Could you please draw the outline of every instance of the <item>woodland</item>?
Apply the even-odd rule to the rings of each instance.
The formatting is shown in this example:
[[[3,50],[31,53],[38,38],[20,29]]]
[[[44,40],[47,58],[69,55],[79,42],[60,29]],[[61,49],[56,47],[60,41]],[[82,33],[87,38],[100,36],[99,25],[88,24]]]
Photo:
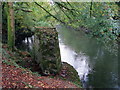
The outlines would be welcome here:
[[[119,50],[120,36],[120,27],[119,23],[120,17],[120,2],[68,2],[70,1],[62,2],[54,2],[54,0],[53,0],[49,2],[0,2],[2,14],[2,35],[0,43],[2,45],[1,50],[2,56],[1,54],[2,60],[2,70],[3,74],[2,85],[3,88],[81,88],[82,86],[79,79],[78,78],[77,72],[71,69],[72,67],[68,65],[67,64],[63,65],[60,59],[60,53],[58,45],[58,38],[57,34],[59,34],[55,31],[49,31],[56,28],[56,25],[62,25],[67,26],[74,29],[77,33],[82,31],[87,37],[96,39],[98,41],[96,42],[101,42],[107,50],[117,56],[118,56],[119,53],[118,48]],[[41,44],[43,45],[40,45],[40,51],[34,51],[38,49],[39,49],[38,47],[37,49],[37,44],[34,46],[34,50],[33,52],[24,51],[17,48],[16,46],[20,44],[26,37],[30,37],[34,35],[36,35],[41,38],[39,39]],[[42,56],[42,60],[45,62],[37,62],[33,60],[38,59],[39,59],[41,54]],[[56,62],[52,61],[50,62],[46,61],[49,57],[49,61],[50,61],[51,58],[57,60]],[[44,70],[48,70],[50,72],[48,73],[44,72]],[[53,65],[53,66],[48,67],[47,65]],[[44,31],[38,31],[40,30],[46,30]],[[45,46],[47,42],[48,46]],[[70,74],[74,72],[74,75]],[[49,49],[47,50],[45,52],[45,49]],[[35,52],[40,52],[40,55],[39,53]],[[55,66],[53,64],[55,63]],[[54,66],[55,68],[52,67]],[[56,69],[54,70],[51,69]],[[36,41],[37,42],[37,38]]]

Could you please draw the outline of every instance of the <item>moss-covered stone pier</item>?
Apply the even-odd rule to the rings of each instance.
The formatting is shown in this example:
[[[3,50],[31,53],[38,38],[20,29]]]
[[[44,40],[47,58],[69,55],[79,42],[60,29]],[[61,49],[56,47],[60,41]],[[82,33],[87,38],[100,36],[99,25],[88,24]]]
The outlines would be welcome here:
[[[37,62],[38,64],[39,62],[39,65],[43,73],[47,75],[51,74],[55,75],[60,71],[61,67],[61,61],[60,54],[59,45],[58,38],[58,34],[55,28],[37,28],[37,29],[34,36],[35,36],[34,43],[33,47],[34,45],[33,51],[34,49],[34,57]]]

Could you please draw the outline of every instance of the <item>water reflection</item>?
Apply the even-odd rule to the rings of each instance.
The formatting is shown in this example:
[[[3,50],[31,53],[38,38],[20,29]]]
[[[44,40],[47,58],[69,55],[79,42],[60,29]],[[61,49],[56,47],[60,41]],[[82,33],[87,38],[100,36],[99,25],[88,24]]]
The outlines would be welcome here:
[[[61,54],[61,58],[63,62],[66,62],[73,66],[75,68],[79,75],[84,87],[93,87],[110,88],[114,88],[118,87],[118,61],[117,56],[108,52],[101,43],[96,42],[96,40],[88,38],[81,32],[82,33],[72,30],[68,29],[65,27],[58,26],[57,29],[59,33],[59,43]]]
[[[88,79],[87,78],[86,76],[88,75],[88,74],[90,70],[87,60],[88,62],[89,59],[90,58],[83,53],[80,53],[78,54],[68,46],[63,44],[63,43],[60,39],[59,47],[60,45],[61,59],[63,62],[67,62],[74,67],[77,71],[79,75],[83,82]]]
[[[22,39],[21,43],[17,43],[17,46],[16,47],[22,50],[30,51],[30,53],[33,47],[34,35],[31,37],[26,37],[23,41]]]
[[[118,87],[118,57],[113,54],[109,53],[104,47],[101,43],[96,42],[96,40],[88,38],[81,32],[74,31],[72,28],[71,30],[63,26],[58,26],[57,29],[59,33],[59,43],[61,55],[61,58],[63,62],[66,62],[73,66],[75,68],[79,75],[84,87],[92,87],[109,88],[116,88],[120,87],[119,85]],[[19,45],[19,48],[25,50],[30,51],[31,48],[32,50],[33,39],[34,41],[34,36],[30,37],[24,39],[26,40],[23,40],[21,45]]]

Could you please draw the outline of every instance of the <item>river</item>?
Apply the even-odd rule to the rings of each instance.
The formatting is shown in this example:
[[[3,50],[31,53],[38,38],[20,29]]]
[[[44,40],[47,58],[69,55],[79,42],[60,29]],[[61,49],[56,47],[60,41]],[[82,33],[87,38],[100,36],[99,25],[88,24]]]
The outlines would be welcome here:
[[[98,42],[94,39],[89,38],[81,32],[76,31],[72,29],[62,26],[57,26],[57,30],[59,34],[59,44],[61,56],[61,60],[64,62],[66,62],[73,66],[78,73],[79,76],[84,88],[118,88],[120,87],[118,84],[118,57],[113,54],[112,54],[106,50],[102,44]],[[34,38],[34,35],[33,37],[23,40],[23,44],[22,49],[28,49],[32,48],[32,42]]]

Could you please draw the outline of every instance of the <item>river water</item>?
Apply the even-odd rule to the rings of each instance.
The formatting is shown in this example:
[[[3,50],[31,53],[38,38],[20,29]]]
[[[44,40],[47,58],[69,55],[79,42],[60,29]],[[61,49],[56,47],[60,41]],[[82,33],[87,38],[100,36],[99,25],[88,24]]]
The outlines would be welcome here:
[[[112,54],[106,50],[102,44],[97,42],[95,39],[91,39],[86,36],[81,32],[75,31],[72,29],[62,26],[63,27],[59,26],[58,25],[57,29],[59,33],[59,43],[61,55],[61,58],[63,62],[66,62],[73,66],[76,70],[77,71],[80,78],[82,82],[83,86],[83,87],[88,88],[88,87],[101,88],[118,88],[118,57]]]
[[[59,44],[61,56],[61,60],[64,62],[66,62],[73,66],[78,73],[79,76],[84,88],[118,88],[120,87],[118,84],[118,57],[112,54],[105,49],[103,45],[97,42],[96,40],[88,38],[88,37],[84,35],[84,33],[76,31],[72,29],[62,26],[57,26],[57,30],[59,34]],[[24,39],[21,46],[20,44],[21,49],[23,49],[29,51],[31,48],[32,50],[32,44],[34,37],[33,35],[32,37]]]

